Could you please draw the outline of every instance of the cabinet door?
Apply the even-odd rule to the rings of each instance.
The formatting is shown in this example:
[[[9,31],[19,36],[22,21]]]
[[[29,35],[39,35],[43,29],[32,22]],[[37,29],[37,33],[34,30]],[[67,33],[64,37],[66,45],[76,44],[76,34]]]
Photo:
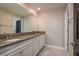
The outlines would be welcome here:
[[[39,35],[40,45],[40,50],[45,44],[45,35],[41,35],[40,37]]]
[[[38,37],[37,37],[33,39],[33,55],[36,55],[39,51],[39,41]]]
[[[43,38],[42,42],[43,40],[43,46],[44,46],[46,42],[45,39],[45,35],[42,35],[42,40]]]
[[[23,47],[21,47],[23,48],[19,50],[20,52],[18,53],[22,56],[32,56],[32,43],[31,43],[27,45]]]

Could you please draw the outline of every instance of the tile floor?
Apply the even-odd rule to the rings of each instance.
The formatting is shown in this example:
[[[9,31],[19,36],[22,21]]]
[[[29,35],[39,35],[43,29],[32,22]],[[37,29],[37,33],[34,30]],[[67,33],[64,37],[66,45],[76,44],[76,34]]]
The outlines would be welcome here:
[[[40,52],[38,55],[39,56],[69,56],[66,54],[68,53],[60,49],[53,48],[45,46]]]

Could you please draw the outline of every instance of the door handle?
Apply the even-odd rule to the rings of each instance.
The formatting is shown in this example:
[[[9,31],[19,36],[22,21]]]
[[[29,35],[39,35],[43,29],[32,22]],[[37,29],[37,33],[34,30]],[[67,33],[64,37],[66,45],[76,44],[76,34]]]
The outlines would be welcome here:
[[[75,42],[71,42],[71,45],[74,46],[77,44]]]

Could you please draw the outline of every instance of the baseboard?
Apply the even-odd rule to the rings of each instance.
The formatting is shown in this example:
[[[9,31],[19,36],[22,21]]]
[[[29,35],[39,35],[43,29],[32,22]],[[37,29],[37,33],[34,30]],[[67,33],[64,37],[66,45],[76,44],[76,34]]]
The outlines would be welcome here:
[[[61,50],[65,50],[65,48],[52,45],[50,45],[46,44],[45,46],[52,48],[61,49]]]

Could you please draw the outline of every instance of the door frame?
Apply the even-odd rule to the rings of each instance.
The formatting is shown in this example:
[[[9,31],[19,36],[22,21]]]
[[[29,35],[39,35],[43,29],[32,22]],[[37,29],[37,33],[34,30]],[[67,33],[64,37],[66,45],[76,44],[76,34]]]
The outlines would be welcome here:
[[[24,20],[21,18],[19,18],[15,16],[13,18],[13,33],[16,33],[16,21],[21,20],[21,32],[24,32]]]
[[[20,33],[21,32],[21,20],[17,20],[16,23],[16,33]],[[19,22],[20,24],[18,24]],[[20,25],[20,29],[19,27]],[[19,25],[19,26],[18,27],[18,25]],[[18,32],[18,30],[19,30],[19,31]]]
[[[65,11],[65,45],[64,43],[65,47],[65,51],[68,52],[69,52],[69,15],[68,8],[66,8]]]

